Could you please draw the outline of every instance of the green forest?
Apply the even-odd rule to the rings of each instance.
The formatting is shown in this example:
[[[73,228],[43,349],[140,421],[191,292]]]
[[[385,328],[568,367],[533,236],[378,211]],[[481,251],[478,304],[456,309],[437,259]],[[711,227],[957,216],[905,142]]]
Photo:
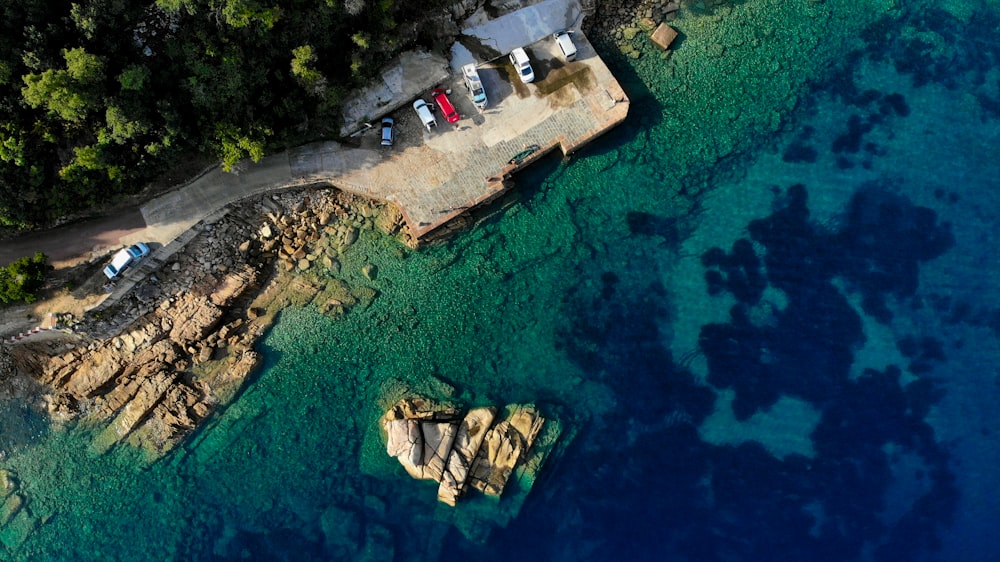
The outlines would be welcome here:
[[[185,160],[215,158],[228,170],[238,161],[313,140],[335,137],[339,127],[339,106],[347,92],[368,80],[398,51],[418,45],[434,47],[433,26],[418,25],[432,13],[441,15],[449,0],[159,0],[0,0],[0,228],[25,229],[48,225],[60,217],[110,204],[124,194],[133,193]]]

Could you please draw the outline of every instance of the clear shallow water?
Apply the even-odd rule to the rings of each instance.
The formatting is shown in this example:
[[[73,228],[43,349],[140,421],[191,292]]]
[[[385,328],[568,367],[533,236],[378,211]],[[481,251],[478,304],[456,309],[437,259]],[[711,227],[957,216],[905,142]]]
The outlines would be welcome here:
[[[828,2],[756,2],[684,19],[682,48],[666,63],[651,52],[637,62],[612,61],[634,103],[630,120],[569,165],[549,160],[520,176],[514,204],[448,245],[399,257],[391,241],[365,237],[344,262],[349,281],[361,283],[360,264],[377,263],[379,296],[370,307],[332,321],[309,310],[287,310],[263,344],[268,365],[242,395],[176,453],[149,468],[127,449],[95,457],[82,430],[44,429],[22,409],[8,408],[2,464],[17,471],[28,499],[27,513],[0,531],[4,558],[53,560],[450,559],[471,554],[484,559],[795,560],[986,560],[1000,550],[991,528],[1000,510],[993,498],[1000,456],[993,414],[1000,392],[1000,294],[997,231],[1000,123],[1000,52],[995,4]],[[448,520],[473,513],[436,506],[433,486],[411,480],[386,454],[374,423],[387,401],[407,390],[457,398],[470,404],[536,401],[578,430],[566,452],[546,468],[518,518],[471,541]]]

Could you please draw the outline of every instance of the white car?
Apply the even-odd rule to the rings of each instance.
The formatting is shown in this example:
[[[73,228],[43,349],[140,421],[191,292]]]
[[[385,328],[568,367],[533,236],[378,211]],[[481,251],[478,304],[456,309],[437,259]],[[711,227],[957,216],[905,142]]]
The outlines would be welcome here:
[[[535,76],[528,57],[527,54],[523,48],[517,48],[510,52],[509,58],[523,83],[529,83],[533,81]]]
[[[561,31],[554,34],[553,37],[563,57],[567,62],[575,60],[577,53],[577,49],[569,33],[565,31]]]
[[[115,279],[121,272],[131,265],[137,262],[150,253],[150,251],[147,245],[143,243],[137,243],[116,253],[112,259],[111,263],[105,267],[103,271],[106,277],[111,280]]]
[[[481,110],[488,106],[488,99],[484,88],[475,65],[470,63],[462,67],[465,84],[469,91],[476,108]]]

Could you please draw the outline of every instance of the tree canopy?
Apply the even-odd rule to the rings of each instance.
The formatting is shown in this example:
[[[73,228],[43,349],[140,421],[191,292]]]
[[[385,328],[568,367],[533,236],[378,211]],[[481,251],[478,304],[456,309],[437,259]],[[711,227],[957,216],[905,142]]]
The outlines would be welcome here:
[[[38,297],[37,293],[43,286],[46,273],[53,268],[47,262],[47,257],[41,253],[37,253],[32,257],[22,257],[7,266],[0,269],[0,303],[5,304],[21,301],[29,303],[34,302]]]
[[[120,194],[133,192],[186,157],[211,155],[228,168],[244,157],[257,160],[270,151],[335,135],[339,128],[339,105],[345,93],[371,76],[398,50],[435,43],[420,18],[452,1],[408,2],[393,0],[162,0],[144,3],[125,0],[1,0],[0,5],[0,226],[26,228],[45,224],[61,216],[111,201]]]

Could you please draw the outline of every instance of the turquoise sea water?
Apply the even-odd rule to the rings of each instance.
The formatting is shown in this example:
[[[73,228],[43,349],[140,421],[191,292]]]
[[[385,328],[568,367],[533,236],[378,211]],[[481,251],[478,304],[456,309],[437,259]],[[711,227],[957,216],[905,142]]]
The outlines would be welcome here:
[[[20,515],[0,531],[0,560],[439,560],[469,556],[501,560],[1000,560],[995,531],[1000,438],[994,414],[1000,395],[1000,254],[996,251],[1000,205],[1000,7],[994,2],[748,1],[730,6],[688,10],[679,21],[680,48],[666,61],[650,49],[636,62],[605,53],[633,102],[629,121],[567,164],[550,158],[518,177],[518,188],[504,206],[446,245],[400,255],[395,242],[370,233],[345,257],[344,276],[380,291],[372,306],[333,320],[308,309],[288,309],[262,344],[268,363],[241,395],[176,452],[150,467],[125,448],[98,457],[83,429],[48,426],[27,409],[4,403],[0,465],[16,471],[27,503]],[[504,525],[470,522],[481,514],[475,505],[454,510],[436,504],[434,485],[412,480],[387,456],[375,423],[387,401],[409,390],[471,404],[535,402],[573,428],[571,442],[544,470],[518,516]],[[378,279],[366,282],[359,269],[366,261],[378,264]]]

